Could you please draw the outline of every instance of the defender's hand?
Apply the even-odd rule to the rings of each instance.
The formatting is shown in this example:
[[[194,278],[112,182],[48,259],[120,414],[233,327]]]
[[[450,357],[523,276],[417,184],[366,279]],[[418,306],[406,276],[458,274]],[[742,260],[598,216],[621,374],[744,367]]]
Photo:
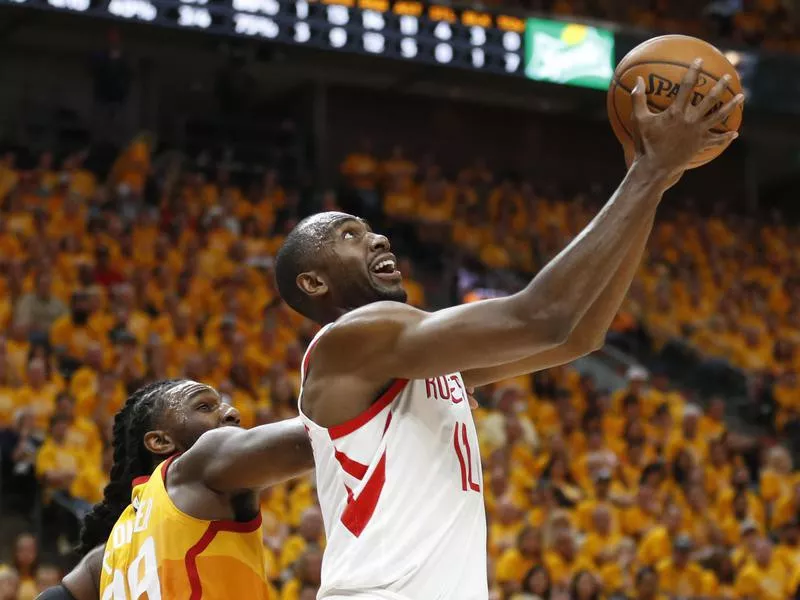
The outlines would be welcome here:
[[[729,75],[723,76],[704,99],[696,107],[689,101],[697,84],[703,61],[697,58],[683,77],[677,97],[668,108],[659,113],[653,113],[647,106],[644,81],[640,76],[632,92],[633,106],[633,122],[635,149],[635,160],[644,160],[658,173],[672,178],[679,177],[698,153],[709,147],[728,144],[739,135],[735,132],[716,134],[709,130],[725,120],[744,99],[743,94],[739,94],[716,111],[709,113],[725,90],[730,79]]]

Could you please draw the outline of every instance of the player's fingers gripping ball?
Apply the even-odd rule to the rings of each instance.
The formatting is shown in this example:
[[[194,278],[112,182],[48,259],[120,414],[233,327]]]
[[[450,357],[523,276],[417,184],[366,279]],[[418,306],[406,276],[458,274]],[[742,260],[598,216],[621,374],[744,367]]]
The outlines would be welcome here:
[[[727,74],[731,78],[709,112],[718,110],[742,91],[741,81],[734,67],[720,51],[703,40],[681,35],[667,35],[648,40],[628,53],[617,66],[607,97],[607,109],[614,133],[623,145],[627,158],[632,158],[634,145],[632,123],[633,104],[631,94],[639,77],[644,78],[648,108],[655,113],[667,108],[677,96],[682,80],[694,60],[698,58],[703,59],[702,69],[691,97],[691,105],[698,106],[719,81]],[[715,126],[711,131],[720,134],[739,130],[742,120],[743,109],[740,103],[725,120]],[[706,164],[718,156],[727,148],[727,144],[708,147],[699,152],[688,167],[693,168]]]

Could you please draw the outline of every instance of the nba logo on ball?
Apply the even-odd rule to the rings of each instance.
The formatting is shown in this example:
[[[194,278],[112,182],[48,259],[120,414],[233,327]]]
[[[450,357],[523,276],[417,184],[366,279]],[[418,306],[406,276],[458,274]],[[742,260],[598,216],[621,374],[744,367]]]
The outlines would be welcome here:
[[[527,20],[526,35],[526,76],[535,80],[607,90],[613,76],[614,37],[610,31],[579,24],[571,24],[532,18]]]

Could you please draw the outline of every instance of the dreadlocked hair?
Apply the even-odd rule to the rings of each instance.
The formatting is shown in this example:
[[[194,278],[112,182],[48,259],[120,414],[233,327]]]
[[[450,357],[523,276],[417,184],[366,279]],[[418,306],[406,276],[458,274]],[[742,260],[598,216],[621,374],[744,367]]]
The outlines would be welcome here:
[[[150,475],[153,469],[153,457],[143,444],[144,435],[153,428],[154,416],[160,409],[162,404],[160,401],[162,394],[181,380],[162,380],[144,386],[132,394],[115,417],[113,428],[113,464],[110,471],[109,482],[105,488],[103,500],[92,508],[83,521],[77,553],[83,556],[100,544],[105,544],[116,522],[124,510],[130,503],[132,482],[135,478]]]

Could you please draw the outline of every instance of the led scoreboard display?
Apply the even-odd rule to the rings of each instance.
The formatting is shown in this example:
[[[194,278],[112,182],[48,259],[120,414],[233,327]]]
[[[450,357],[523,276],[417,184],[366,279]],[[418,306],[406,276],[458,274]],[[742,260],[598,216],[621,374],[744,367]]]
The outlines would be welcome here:
[[[292,44],[457,67],[524,77],[525,20],[514,16],[419,2],[415,0],[45,0],[0,0],[0,4],[25,6],[125,20]]]

